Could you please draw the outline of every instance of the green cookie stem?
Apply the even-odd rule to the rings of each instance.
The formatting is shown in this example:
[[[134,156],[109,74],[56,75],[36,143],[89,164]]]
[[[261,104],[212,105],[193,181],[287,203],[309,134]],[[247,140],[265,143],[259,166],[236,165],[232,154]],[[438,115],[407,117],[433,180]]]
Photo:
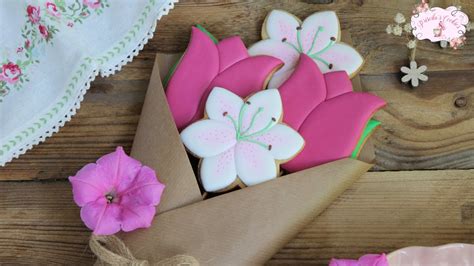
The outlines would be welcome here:
[[[372,119],[370,119],[367,123],[365,128],[354,150],[351,155],[351,158],[357,158],[358,155],[363,146],[363,145],[366,141],[366,140],[377,127],[381,124],[379,121]]]

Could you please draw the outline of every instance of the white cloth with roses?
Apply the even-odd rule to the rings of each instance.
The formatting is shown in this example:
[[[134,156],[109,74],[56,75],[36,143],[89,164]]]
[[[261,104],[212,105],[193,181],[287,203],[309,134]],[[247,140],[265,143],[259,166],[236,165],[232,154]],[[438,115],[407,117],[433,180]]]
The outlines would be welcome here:
[[[0,0],[0,24],[3,28],[0,32],[0,166],[17,157],[55,132],[75,114],[91,81],[99,74],[106,76],[112,74],[133,58],[153,34],[157,21],[171,10],[177,0]]]

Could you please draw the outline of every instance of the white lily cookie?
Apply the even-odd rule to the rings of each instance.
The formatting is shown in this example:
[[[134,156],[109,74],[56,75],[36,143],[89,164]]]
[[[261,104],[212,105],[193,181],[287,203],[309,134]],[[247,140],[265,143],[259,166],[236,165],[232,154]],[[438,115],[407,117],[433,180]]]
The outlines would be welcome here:
[[[316,62],[323,73],[345,70],[350,77],[355,76],[362,66],[364,61],[362,57],[354,48],[347,44],[340,42],[341,33],[339,20],[335,12],[331,11],[324,11],[315,13],[306,18],[303,22],[293,15],[285,11],[277,10],[273,10],[267,16],[262,27],[262,40],[251,46],[248,51],[250,55],[269,55],[281,59],[285,64],[283,68],[276,72],[270,81],[269,88],[278,88],[292,73],[298,61],[300,53],[304,53],[310,57]]]
[[[183,130],[181,134],[181,139],[188,150],[197,157],[201,158],[200,169],[200,178],[203,188],[208,192],[219,192],[228,190],[238,186],[242,187],[255,185],[276,178],[279,174],[279,165],[292,159],[303,149],[304,140],[298,132],[280,122],[282,117],[282,101],[278,90],[274,89],[260,91],[246,100],[223,88],[216,87],[211,92],[206,103],[206,118],[192,124]]]

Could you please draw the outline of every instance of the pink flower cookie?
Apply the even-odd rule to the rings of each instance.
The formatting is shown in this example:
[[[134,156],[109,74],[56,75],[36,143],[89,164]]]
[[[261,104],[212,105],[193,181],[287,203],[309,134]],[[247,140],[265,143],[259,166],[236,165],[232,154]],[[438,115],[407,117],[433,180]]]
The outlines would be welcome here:
[[[288,171],[294,172],[343,158],[356,157],[361,148],[371,133],[380,123],[371,119],[374,113],[385,105],[385,101],[369,93],[353,92],[351,82],[347,74],[343,71],[327,73],[323,75],[318,66],[309,56],[302,54],[300,60],[293,73],[289,78],[279,89],[282,98],[284,113],[284,122],[299,132],[307,142],[303,151],[292,160],[281,167]]]
[[[187,48],[181,59],[165,81],[167,99],[176,124],[179,130],[202,118],[206,101],[211,89],[217,86],[225,88],[243,98],[265,88],[271,75],[283,65],[282,60],[269,56],[260,56],[250,57],[245,46],[239,37],[230,37],[219,42],[203,28],[199,26],[192,28],[191,39]]]
[[[318,12],[311,15],[302,22],[295,16],[287,12],[279,10],[274,10],[269,13],[264,22],[262,29],[262,41],[258,42],[249,48],[250,55],[268,55],[276,57],[280,59],[285,63],[284,67],[274,74],[269,84],[269,88],[278,88],[291,74],[298,61],[300,54],[306,54],[317,63],[323,73],[345,70],[352,78],[359,71],[363,63],[363,58],[355,49],[344,43],[340,42],[340,26],[338,18],[335,12],[331,11]]]
[[[221,192],[237,186],[241,187],[255,185],[276,178],[279,173],[279,164],[288,161],[301,151],[304,145],[304,140],[295,130],[279,122],[282,117],[282,102],[278,90],[274,89],[260,91],[244,101],[241,97],[225,89],[216,87],[211,92],[205,105],[206,119],[194,123],[182,131],[181,138],[187,149],[197,157],[201,158],[200,169],[200,178],[204,189],[208,192]]]

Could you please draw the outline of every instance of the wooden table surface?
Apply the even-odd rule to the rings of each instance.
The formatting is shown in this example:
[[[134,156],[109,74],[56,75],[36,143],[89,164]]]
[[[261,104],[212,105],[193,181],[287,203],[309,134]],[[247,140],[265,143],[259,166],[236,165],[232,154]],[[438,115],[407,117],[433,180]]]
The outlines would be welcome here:
[[[0,263],[54,264],[89,264],[95,261],[86,244],[90,234],[79,218],[79,209],[72,201],[71,188],[66,179],[82,166],[121,145],[130,150],[156,53],[183,51],[189,38],[190,26],[199,22],[219,38],[239,34],[248,45],[258,40],[262,21],[269,11],[276,8],[287,10],[303,18],[316,11],[329,9],[337,11],[343,28],[351,33],[354,45],[367,60],[360,74],[363,89],[385,98],[389,105],[375,116],[384,124],[373,137],[376,144],[376,165],[373,172],[368,172],[272,259],[269,264],[287,264],[291,263],[325,265],[332,256],[354,258],[366,253],[389,252],[399,248],[414,245],[437,245],[454,242],[474,243],[474,169],[474,148],[474,44],[470,41],[474,34],[468,34],[468,44],[462,50],[442,49],[437,45],[425,41],[418,44],[417,61],[428,66],[430,81],[415,90],[400,83],[399,67],[408,64],[406,40],[385,34],[385,28],[399,11],[409,15],[415,0],[337,0],[331,4],[315,4],[310,1],[247,0],[243,1],[190,0],[179,3],[175,9],[158,24],[155,36],[134,61],[110,78],[98,78],[92,85],[77,115],[58,133],[0,170]],[[458,1],[466,13],[474,15],[474,1]],[[430,1],[439,6],[452,5],[453,1]]]

